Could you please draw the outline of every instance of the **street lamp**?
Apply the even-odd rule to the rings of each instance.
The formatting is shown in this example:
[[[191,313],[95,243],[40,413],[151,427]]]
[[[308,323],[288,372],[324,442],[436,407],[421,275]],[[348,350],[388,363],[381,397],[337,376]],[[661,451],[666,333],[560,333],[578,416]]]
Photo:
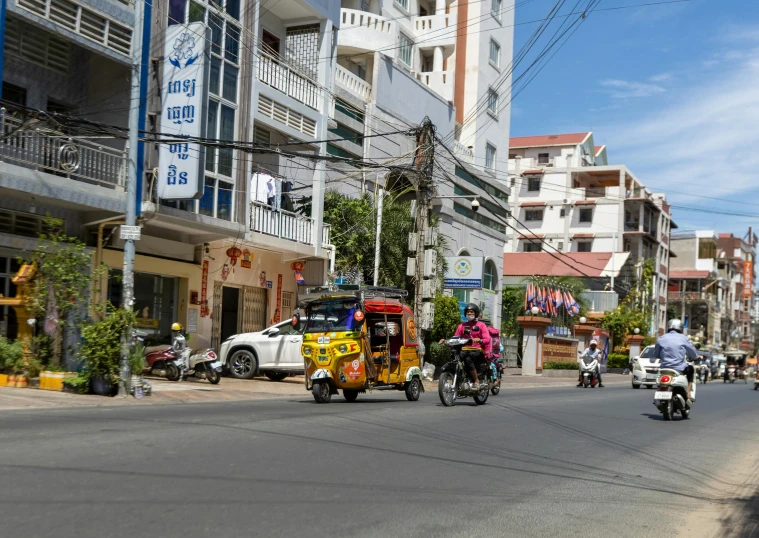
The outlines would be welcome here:
[[[633,334],[637,334],[636,335],[640,333],[640,329],[636,327],[633,332],[635,333]]]
[[[587,320],[584,316],[580,318],[579,317],[580,324],[584,324],[588,321]]]
[[[534,315],[537,315],[539,312],[539,308],[537,306],[533,306],[531,309],[531,313]]]

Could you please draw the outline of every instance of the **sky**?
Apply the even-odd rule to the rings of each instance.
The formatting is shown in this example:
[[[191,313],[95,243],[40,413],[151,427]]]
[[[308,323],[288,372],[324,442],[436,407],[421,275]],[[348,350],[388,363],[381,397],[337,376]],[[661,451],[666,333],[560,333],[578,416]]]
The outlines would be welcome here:
[[[512,102],[511,136],[593,131],[596,145],[606,144],[609,164],[624,164],[653,192],[665,192],[680,230],[707,229],[744,236],[749,226],[759,231],[759,0],[692,0],[682,3],[593,12],[540,73]],[[555,0],[517,0],[514,52],[521,48],[537,25],[520,23],[546,17]],[[661,0],[600,0],[599,9],[648,3]],[[516,67],[517,76],[529,62]],[[575,6],[575,0],[568,0],[566,6]]]

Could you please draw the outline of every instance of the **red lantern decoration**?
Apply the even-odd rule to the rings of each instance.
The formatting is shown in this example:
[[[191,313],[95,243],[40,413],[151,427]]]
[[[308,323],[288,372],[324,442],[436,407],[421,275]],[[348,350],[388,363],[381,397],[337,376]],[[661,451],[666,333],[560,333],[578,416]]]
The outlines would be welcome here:
[[[291,264],[291,269],[295,271],[301,271],[305,268],[304,262],[300,261],[296,261]]]
[[[242,250],[236,247],[229,247],[231,248],[227,249],[226,254],[231,260],[231,265],[235,266],[237,262],[237,258],[238,258],[242,256]]]

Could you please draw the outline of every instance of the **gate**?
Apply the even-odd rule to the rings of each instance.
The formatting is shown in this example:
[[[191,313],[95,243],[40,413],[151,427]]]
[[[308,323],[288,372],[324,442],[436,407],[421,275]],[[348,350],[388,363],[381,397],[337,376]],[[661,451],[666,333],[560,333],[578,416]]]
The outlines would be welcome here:
[[[503,338],[502,343],[504,347],[504,351],[502,355],[504,366],[510,368],[518,368],[518,338]]]
[[[266,309],[267,289],[245,286],[242,289],[242,295],[240,305],[239,325],[238,329],[241,333],[261,331],[266,328]]]

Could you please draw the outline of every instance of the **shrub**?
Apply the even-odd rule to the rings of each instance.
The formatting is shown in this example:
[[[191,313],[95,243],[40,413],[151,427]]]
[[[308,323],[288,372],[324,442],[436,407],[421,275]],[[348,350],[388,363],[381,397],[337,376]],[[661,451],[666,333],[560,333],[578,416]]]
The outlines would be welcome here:
[[[607,368],[624,368],[629,366],[629,357],[627,354],[615,353],[609,353],[608,358]]]
[[[454,297],[439,295],[434,298],[434,313],[435,313],[431,335],[433,341],[438,341],[441,339],[451,338],[454,334],[456,329],[461,322],[461,314],[459,309],[458,300]]]
[[[543,365],[543,370],[578,370],[579,366],[577,362],[569,361],[553,361],[549,362],[545,362]]]
[[[23,355],[23,348],[21,342],[18,340],[12,342],[4,337],[0,337],[0,371],[6,371],[14,373],[22,373],[24,364]]]
[[[121,345],[121,338],[126,327],[132,325],[135,317],[134,313],[123,309],[113,309],[105,320],[84,326],[82,330],[83,343],[80,348],[80,356],[86,365],[86,374],[88,378],[95,376],[105,378],[115,383],[118,379]]]
[[[425,358],[427,363],[429,362],[437,366],[442,366],[451,360],[450,349],[444,345],[436,343],[432,343],[428,352]]]
[[[144,356],[144,347],[142,344],[138,343],[130,349],[129,359],[130,369],[132,375],[141,375],[146,366],[146,362]]]
[[[64,379],[63,382],[64,387],[68,388],[72,392],[80,394],[85,394],[89,393],[90,389],[90,380],[88,372],[81,372],[77,377]]]

